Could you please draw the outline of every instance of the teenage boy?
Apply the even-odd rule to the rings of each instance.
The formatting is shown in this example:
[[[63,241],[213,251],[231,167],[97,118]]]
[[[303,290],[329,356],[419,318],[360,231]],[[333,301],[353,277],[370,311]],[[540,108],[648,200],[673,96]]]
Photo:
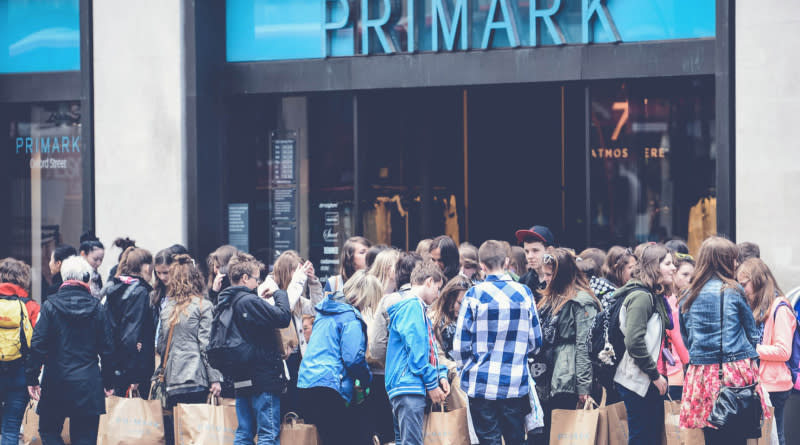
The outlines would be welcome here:
[[[217,311],[228,305],[232,308],[234,321],[244,341],[254,347],[253,360],[245,366],[239,367],[233,376],[236,396],[236,408],[238,423],[234,441],[235,445],[253,444],[253,438],[258,434],[258,444],[279,444],[280,428],[280,396],[286,388],[286,379],[283,373],[284,367],[281,359],[282,347],[274,330],[288,327],[292,316],[286,291],[278,290],[273,293],[274,305],[259,297],[255,291],[259,283],[260,263],[252,256],[241,252],[232,258],[228,264],[228,273],[232,286],[225,289],[220,293]]]
[[[394,420],[399,429],[399,435],[396,440],[404,445],[423,445],[423,419],[426,403],[426,393],[434,403],[443,403],[450,390],[447,378],[447,367],[438,364],[438,352],[430,321],[426,314],[430,305],[438,298],[440,290],[446,280],[438,264],[428,260],[417,264],[411,274],[411,290],[412,298],[405,299],[389,307],[389,336],[386,355],[385,384],[387,393],[391,403]]]
[[[516,238],[519,244],[521,244],[525,252],[527,263],[528,272],[520,277],[519,282],[529,287],[532,290],[536,303],[541,299],[541,295],[540,291],[544,289],[545,285],[544,281],[539,281],[542,274],[542,259],[544,254],[555,246],[555,239],[550,229],[545,226],[536,225],[528,229],[523,229],[516,231]]]
[[[479,264],[486,274],[486,280],[466,292],[458,319],[454,343],[454,353],[461,372],[461,387],[468,394],[471,419],[477,436],[481,444],[500,444],[502,435],[506,445],[522,445],[525,438],[525,417],[530,411],[528,376],[527,355],[542,346],[542,335],[532,293],[528,287],[512,280],[503,270],[507,252],[501,242],[490,240],[483,243],[479,250]]]

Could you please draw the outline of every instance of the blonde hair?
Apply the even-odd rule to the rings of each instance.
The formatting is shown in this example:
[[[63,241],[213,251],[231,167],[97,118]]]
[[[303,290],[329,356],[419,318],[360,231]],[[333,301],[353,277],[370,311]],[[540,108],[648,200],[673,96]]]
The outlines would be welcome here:
[[[366,318],[372,318],[374,314],[379,302],[383,295],[383,290],[380,281],[376,278],[362,270],[355,272],[351,278],[344,285],[343,292],[347,303],[359,310]]]
[[[394,292],[395,289],[389,289],[388,285],[391,281],[395,281],[395,266],[399,258],[400,254],[396,249],[390,248],[382,251],[377,255],[374,262],[368,273],[378,279],[382,286],[384,293],[389,293]]]
[[[750,280],[754,295],[752,300],[748,299],[754,318],[757,323],[764,323],[770,315],[769,310],[775,298],[784,295],[769,268],[765,262],[759,258],[752,257],[746,260],[740,265],[736,275],[743,276]]]

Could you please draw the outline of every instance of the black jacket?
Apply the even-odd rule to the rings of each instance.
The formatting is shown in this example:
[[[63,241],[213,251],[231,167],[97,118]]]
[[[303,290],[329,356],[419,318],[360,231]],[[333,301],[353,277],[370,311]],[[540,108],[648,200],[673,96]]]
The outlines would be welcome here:
[[[114,361],[116,371],[118,387],[149,381],[154,371],[155,350],[155,327],[153,310],[150,305],[150,293],[152,289],[149,284],[139,279],[136,283],[128,284],[120,279],[115,277],[112,284],[108,290],[106,304],[112,323],[115,350]],[[142,343],[142,351],[137,351],[137,343]]]
[[[38,407],[38,413],[49,412],[70,415],[77,412],[87,415],[97,415],[105,413],[104,388],[113,388],[113,369],[109,366],[100,367],[97,360],[100,355],[102,365],[112,361],[113,347],[110,322],[105,307],[83,287],[67,285],[50,297],[43,306],[32,337],[31,348],[26,360],[26,379],[29,386],[38,385],[39,370],[43,364],[42,395]]]
[[[59,290],[60,286],[64,283],[60,272],[57,272],[52,278],[52,282],[47,288],[46,292],[42,294],[42,305],[46,301],[49,296],[56,294]],[[46,281],[42,282],[46,285]]]
[[[525,285],[529,287],[533,294],[535,302],[538,304],[542,296],[541,292],[544,288],[546,284],[544,281],[540,281],[537,273],[533,270],[529,270],[529,271],[520,277],[518,282]]]
[[[237,394],[268,392],[278,394],[283,392],[287,384],[282,359],[282,343],[276,330],[289,326],[292,317],[287,292],[279,290],[273,294],[275,304],[273,305],[258,296],[255,291],[243,286],[225,288],[219,295],[219,305],[230,303],[233,308],[236,324],[243,338],[249,343],[255,346],[255,359],[251,366],[244,367],[238,374],[233,376]]]

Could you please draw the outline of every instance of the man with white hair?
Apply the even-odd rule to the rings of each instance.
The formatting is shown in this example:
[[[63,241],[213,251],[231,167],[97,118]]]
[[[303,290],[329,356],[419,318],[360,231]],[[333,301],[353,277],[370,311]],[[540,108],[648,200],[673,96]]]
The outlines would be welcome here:
[[[70,434],[72,445],[96,444],[98,430],[99,416],[105,413],[104,397],[113,394],[113,367],[110,363],[114,346],[110,321],[105,308],[90,292],[89,282],[92,272],[91,266],[81,257],[71,256],[62,262],[61,273],[64,281],[57,293],[49,297],[43,306],[32,338],[30,352],[26,365],[26,378],[31,398],[39,401],[37,412],[40,416],[39,431],[44,445],[61,443],[60,434],[65,418],[70,417]],[[45,368],[41,387],[39,381],[39,374],[43,364]],[[106,366],[101,368],[98,356]]]

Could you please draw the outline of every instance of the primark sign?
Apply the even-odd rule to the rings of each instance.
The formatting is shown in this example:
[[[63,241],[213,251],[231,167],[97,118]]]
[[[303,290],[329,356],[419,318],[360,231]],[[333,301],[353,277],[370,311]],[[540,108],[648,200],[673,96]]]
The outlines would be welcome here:
[[[277,60],[402,53],[483,50],[554,45],[630,42],[715,37],[715,0],[227,0],[226,47],[228,61]]]

